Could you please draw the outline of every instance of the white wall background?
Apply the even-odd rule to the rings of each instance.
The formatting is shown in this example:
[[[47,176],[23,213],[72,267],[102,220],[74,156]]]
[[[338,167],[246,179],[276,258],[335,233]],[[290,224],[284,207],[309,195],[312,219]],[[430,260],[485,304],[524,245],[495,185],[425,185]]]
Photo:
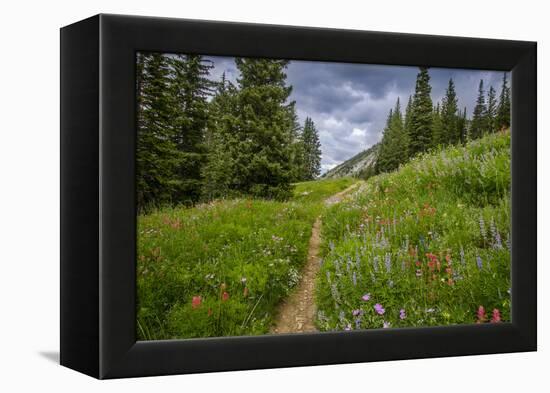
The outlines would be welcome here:
[[[19,0],[2,4],[0,27],[0,373],[0,391],[6,392],[55,390],[76,392],[109,391],[160,391],[241,392],[247,391],[282,392],[342,392],[397,391],[408,392],[543,391],[542,386],[548,385],[548,366],[550,351],[548,347],[548,313],[542,312],[550,292],[542,285],[549,277],[544,265],[550,256],[547,240],[550,209],[543,201],[550,199],[550,187],[546,177],[550,166],[550,133],[544,130],[544,120],[548,120],[544,97],[550,90],[542,67],[550,62],[544,45],[549,42],[548,15],[544,1],[462,0],[453,2],[410,0],[376,1],[312,1],[282,0],[260,1],[231,0],[181,1],[149,0],[36,1]],[[59,311],[59,27],[101,12],[341,28],[528,40],[539,41],[539,161],[539,353],[530,353],[269,370],[107,381],[100,382],[57,365]]]

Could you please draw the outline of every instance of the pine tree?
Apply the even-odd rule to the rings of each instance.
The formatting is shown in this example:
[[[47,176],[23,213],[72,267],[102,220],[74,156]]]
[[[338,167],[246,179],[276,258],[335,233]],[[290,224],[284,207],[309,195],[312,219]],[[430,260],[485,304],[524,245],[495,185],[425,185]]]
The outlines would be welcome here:
[[[433,109],[430,95],[431,91],[431,87],[429,83],[430,78],[427,67],[421,67],[417,77],[411,117],[411,122],[409,132],[409,155],[412,156],[425,151],[432,145],[432,113]]]
[[[232,156],[235,154],[235,147],[239,145],[238,135],[234,131],[237,126],[237,89],[230,81],[226,80],[224,73],[217,87],[209,108],[210,113],[206,136],[207,161],[202,170],[202,175],[204,179],[203,194],[205,200],[209,200],[220,197],[230,196],[234,188],[233,179],[233,174],[236,170]]]
[[[403,126],[403,128],[404,136],[407,142],[407,154],[404,159],[408,159],[410,154],[410,147],[409,147],[411,132],[411,126],[412,114],[414,105],[413,98],[412,96],[409,96],[408,102],[405,111]]]
[[[442,134],[441,144],[457,144],[460,140],[460,131],[458,127],[458,101],[453,80],[450,78],[445,96],[442,102],[441,112]]]
[[[460,112],[457,118],[457,129],[459,137],[458,143],[465,144],[467,140],[467,134],[468,136],[467,128],[468,124],[467,119],[467,111],[466,107],[464,107],[464,111]]]
[[[440,107],[439,103],[437,103],[432,115],[433,117],[432,123],[433,145],[434,146],[444,145],[448,143],[447,136],[443,127],[442,115],[440,112]]]
[[[483,80],[481,80],[479,86],[478,92],[478,96],[476,101],[476,105],[474,109],[471,125],[470,124],[469,136],[472,140],[480,137],[486,132],[487,125],[486,124],[486,116],[487,108],[485,102],[485,95],[483,85]]]
[[[215,130],[216,138],[221,146],[218,150],[225,149],[223,163],[211,154],[208,167],[218,169],[217,173],[208,176],[207,181],[210,190],[218,185],[220,189],[226,188],[228,194],[248,194],[259,197],[282,199],[291,196],[292,164],[292,144],[294,123],[293,116],[293,104],[288,104],[287,100],[292,88],[286,85],[286,75],[284,71],[288,62],[281,60],[255,59],[236,58],[235,62],[240,72],[237,88],[231,96],[225,96],[227,112],[222,113]]]
[[[303,128],[300,124],[296,112],[295,107],[290,108],[293,127],[292,126],[291,159],[291,182],[298,182],[304,180],[305,172],[305,148],[303,134]]]
[[[171,80],[171,93],[175,99],[171,124],[174,128],[174,140],[179,153],[177,157],[177,174],[174,180],[175,191],[173,197],[173,202],[189,204],[197,201],[201,196],[203,184],[202,169],[206,159],[205,135],[209,116],[208,107],[208,98],[212,92],[213,84],[208,77],[210,70],[213,66],[210,61],[206,61],[202,56],[194,55],[185,56],[179,55],[170,59],[173,72]]]
[[[174,180],[178,151],[174,139],[174,129],[171,125],[173,118],[173,98],[170,92],[170,67],[168,59],[164,55],[156,53],[149,54],[139,53],[137,57],[137,120],[138,130],[136,148],[137,180],[137,202],[139,210],[144,210],[150,207],[170,203],[174,192]]]
[[[496,123],[497,129],[504,129],[510,127],[510,89],[507,83],[507,74],[504,72],[501,91],[499,98],[499,102],[497,108]]]
[[[488,94],[486,117],[485,123],[486,123],[487,130],[489,133],[493,133],[497,131],[498,126],[496,120],[497,111],[496,92],[494,88],[491,85]]]
[[[395,107],[390,110],[379,149],[376,167],[377,172],[388,172],[396,169],[407,160],[408,139],[404,128],[403,117],[401,111],[399,98],[398,97]]]
[[[375,166],[377,173],[387,172],[391,166],[390,159],[391,154],[390,150],[391,142],[391,123],[393,115],[393,109],[390,109],[383,132],[382,137],[378,151],[377,160]]]
[[[316,128],[311,118],[307,117],[304,124],[302,136],[304,156],[304,172],[301,180],[313,180],[320,174],[321,156],[321,146]]]

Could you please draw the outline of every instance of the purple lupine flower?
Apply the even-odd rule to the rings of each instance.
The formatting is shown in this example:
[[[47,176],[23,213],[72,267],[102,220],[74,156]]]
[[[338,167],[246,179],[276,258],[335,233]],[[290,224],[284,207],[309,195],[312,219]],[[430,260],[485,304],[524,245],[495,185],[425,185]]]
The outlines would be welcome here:
[[[476,259],[476,263],[479,270],[480,268],[480,271],[483,267],[483,262],[481,258],[482,257],[477,256]]]
[[[460,253],[460,261],[462,265],[465,265],[465,255],[464,250],[461,244]]]
[[[400,309],[399,316],[400,319],[402,320],[406,319],[406,313],[405,309]]]
[[[352,311],[352,315],[354,316],[358,316],[362,315],[363,311],[360,309],[356,309]]]
[[[371,296],[370,293],[367,293],[363,295],[362,298],[363,301],[369,301]]]
[[[500,234],[497,229],[493,218],[491,219],[490,228],[491,234],[493,238],[493,248],[498,249],[502,249],[502,243]]]
[[[386,271],[389,273],[391,270],[391,254],[387,253],[386,252],[384,263],[385,263]]]
[[[392,325],[391,324],[390,322],[383,321],[383,328],[388,328]]]
[[[358,285],[357,284],[357,276],[355,270],[352,275],[352,281],[354,286]]]
[[[374,308],[377,314],[382,315],[385,313],[385,310],[381,304],[378,303],[374,305]]]

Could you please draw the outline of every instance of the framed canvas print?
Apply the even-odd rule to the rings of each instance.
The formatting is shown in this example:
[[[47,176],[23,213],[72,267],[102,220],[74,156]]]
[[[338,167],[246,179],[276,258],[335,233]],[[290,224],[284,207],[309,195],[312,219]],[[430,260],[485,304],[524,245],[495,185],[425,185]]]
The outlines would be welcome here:
[[[528,42],[108,15],[99,15],[61,28],[61,364],[100,379],[138,376],[529,351],[536,351],[536,43]]]

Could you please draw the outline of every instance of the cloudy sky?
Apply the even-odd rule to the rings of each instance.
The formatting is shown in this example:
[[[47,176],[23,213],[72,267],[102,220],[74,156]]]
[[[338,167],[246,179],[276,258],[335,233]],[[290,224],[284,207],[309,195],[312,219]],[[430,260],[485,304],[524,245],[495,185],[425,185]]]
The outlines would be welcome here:
[[[287,82],[294,87],[290,99],[296,101],[297,112],[301,122],[307,117],[312,118],[319,132],[322,148],[322,173],[379,141],[389,111],[399,97],[404,111],[409,95],[413,95],[418,68],[413,67],[302,61],[291,61],[287,69]],[[442,99],[450,77],[454,80],[460,108],[467,107],[467,113],[470,118],[475,102],[480,79],[483,79],[486,91],[491,84],[499,94],[503,73],[499,72],[453,69],[431,68],[429,72],[431,77],[432,97],[434,104]],[[209,57],[214,63],[212,78],[218,80],[224,71],[229,80],[235,81],[239,74],[232,57]]]

